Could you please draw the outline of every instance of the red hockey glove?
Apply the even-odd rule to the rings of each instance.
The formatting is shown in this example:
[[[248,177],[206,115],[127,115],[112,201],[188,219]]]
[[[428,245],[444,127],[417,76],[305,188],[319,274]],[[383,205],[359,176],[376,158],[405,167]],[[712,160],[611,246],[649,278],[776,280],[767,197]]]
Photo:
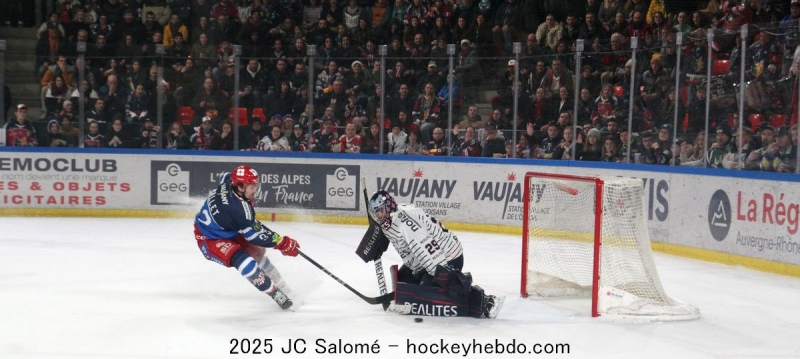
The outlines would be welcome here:
[[[297,241],[287,236],[283,236],[282,240],[274,247],[277,250],[281,251],[282,254],[286,256],[290,256],[294,257],[298,255],[299,243],[298,245]]]

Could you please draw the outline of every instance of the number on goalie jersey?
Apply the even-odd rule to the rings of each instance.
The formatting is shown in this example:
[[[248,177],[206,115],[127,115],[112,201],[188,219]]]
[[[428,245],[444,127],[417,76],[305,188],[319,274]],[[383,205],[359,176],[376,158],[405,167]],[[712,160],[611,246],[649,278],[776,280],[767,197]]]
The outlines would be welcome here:
[[[460,270],[463,263],[462,254],[462,247],[456,236],[434,218],[415,206],[408,204],[399,204],[396,212],[391,214],[391,224],[383,231],[402,258],[404,263],[416,276],[420,276],[423,271],[433,277],[437,265],[450,265]]]
[[[219,184],[209,195],[195,218],[194,232],[198,247],[207,259],[228,267],[234,267],[259,290],[269,294],[284,309],[289,308],[292,303],[279,287],[275,285],[273,281],[281,282],[279,278],[271,278],[265,272],[275,273],[273,277],[277,275],[264,253],[264,248],[274,248],[289,256],[296,256],[299,246],[295,240],[287,236],[282,236],[264,226],[255,218],[254,199],[260,188],[260,180],[257,172],[248,166],[237,166],[233,172],[221,174]]]

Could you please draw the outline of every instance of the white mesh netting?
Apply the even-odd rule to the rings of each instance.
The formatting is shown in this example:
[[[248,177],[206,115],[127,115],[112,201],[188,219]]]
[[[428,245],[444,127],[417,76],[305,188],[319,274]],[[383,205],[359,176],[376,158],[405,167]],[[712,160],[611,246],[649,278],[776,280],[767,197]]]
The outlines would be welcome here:
[[[592,295],[594,246],[596,208],[596,182],[592,180],[569,179],[531,176],[530,181],[526,239],[527,263],[524,291],[529,295],[544,297]],[[641,180],[626,178],[603,178],[602,183],[603,191],[601,224],[598,295],[596,299],[599,315],[642,317],[658,320],[675,320],[692,319],[699,316],[697,309],[666,296],[654,265],[646,222]]]

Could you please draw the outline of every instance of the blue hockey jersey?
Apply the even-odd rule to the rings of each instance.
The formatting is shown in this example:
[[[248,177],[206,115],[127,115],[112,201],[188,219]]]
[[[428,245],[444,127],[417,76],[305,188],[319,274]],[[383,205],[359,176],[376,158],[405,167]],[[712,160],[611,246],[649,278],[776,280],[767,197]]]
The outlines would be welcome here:
[[[221,239],[235,240],[240,232],[247,241],[260,246],[271,247],[280,242],[283,237],[263,226],[255,217],[255,210],[249,201],[235,194],[232,188],[229,172],[220,176],[220,184],[209,195],[195,218],[195,223],[200,232],[210,240]]]

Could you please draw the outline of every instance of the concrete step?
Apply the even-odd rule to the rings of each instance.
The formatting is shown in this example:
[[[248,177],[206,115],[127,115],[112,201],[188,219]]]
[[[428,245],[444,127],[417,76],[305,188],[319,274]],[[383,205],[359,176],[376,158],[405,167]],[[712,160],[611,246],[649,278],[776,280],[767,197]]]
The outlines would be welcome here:
[[[35,54],[35,50],[38,42],[34,39],[6,39],[6,56],[10,56],[12,54]]]
[[[4,74],[5,78],[5,82],[9,85],[24,84],[36,83],[40,81],[37,75],[27,72],[8,72]]]
[[[37,73],[35,68],[35,56],[32,55],[30,59],[18,59],[10,60],[7,58],[5,62],[5,74],[14,73],[26,73],[35,75]]]
[[[25,39],[32,40],[35,44],[36,38],[37,28],[22,28],[2,27],[0,30],[0,39],[7,39],[5,40],[14,39]]]
[[[41,93],[41,86],[37,83],[28,83],[24,84],[19,84],[9,85],[10,88],[15,99],[16,98],[39,98]]]

